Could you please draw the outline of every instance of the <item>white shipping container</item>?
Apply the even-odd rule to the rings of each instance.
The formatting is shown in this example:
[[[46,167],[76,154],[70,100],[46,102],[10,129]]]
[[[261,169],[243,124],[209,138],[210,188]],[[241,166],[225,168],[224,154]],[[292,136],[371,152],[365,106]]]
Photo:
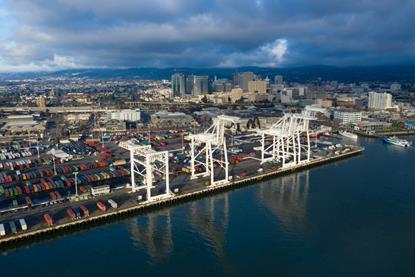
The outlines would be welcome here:
[[[6,234],[4,226],[4,224],[0,224],[0,236],[5,236]]]
[[[118,207],[118,205],[114,200],[110,199],[109,198],[108,202],[111,206],[113,209],[117,209]]]
[[[24,232],[25,231],[27,230],[27,225],[25,219],[19,219],[19,224],[20,222],[21,228]]]

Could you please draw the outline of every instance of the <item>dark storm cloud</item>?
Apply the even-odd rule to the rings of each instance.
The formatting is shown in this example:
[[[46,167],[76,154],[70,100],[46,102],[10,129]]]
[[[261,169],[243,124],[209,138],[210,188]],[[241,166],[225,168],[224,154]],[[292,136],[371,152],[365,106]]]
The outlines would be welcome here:
[[[185,0],[39,0],[0,0],[0,15],[6,11],[14,24],[6,25],[8,37],[0,35],[0,70],[31,68],[35,69],[96,66],[225,66],[251,65],[266,66],[312,64],[327,64],[348,65],[415,63],[415,38],[414,23],[415,1],[367,0],[334,1],[328,0],[219,0],[207,1]]]

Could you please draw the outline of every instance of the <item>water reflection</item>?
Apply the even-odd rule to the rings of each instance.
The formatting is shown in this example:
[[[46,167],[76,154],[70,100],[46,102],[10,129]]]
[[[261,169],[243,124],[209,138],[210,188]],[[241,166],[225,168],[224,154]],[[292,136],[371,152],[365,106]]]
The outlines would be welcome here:
[[[275,215],[285,228],[289,230],[294,231],[299,228],[304,228],[306,225],[306,208],[309,185],[309,170],[300,172],[277,178],[270,180],[265,183],[260,185],[258,189],[257,197],[260,202]]]
[[[141,249],[142,248],[146,249],[149,256],[154,260],[168,257],[172,253],[173,249],[172,229],[171,210],[167,210],[142,216],[128,222],[127,227],[131,235],[131,239],[134,246]]]
[[[208,242],[215,255],[222,260],[225,258],[225,252],[224,248],[229,221],[229,196],[227,192],[226,194],[221,195],[208,198],[202,201],[195,202],[191,204],[190,211],[189,223],[192,229],[203,237],[204,241]]]
[[[256,192],[258,202],[271,211],[278,219],[285,228],[292,231],[306,226],[306,210],[307,198],[309,187],[309,171],[304,171],[281,177],[270,180],[262,184],[258,185]],[[186,214],[188,224],[185,228],[190,228],[190,231],[198,234],[219,260],[225,263],[230,259],[226,255],[225,245],[229,224],[229,193],[226,193],[190,203],[189,208]],[[157,259],[166,258],[173,252],[172,216],[173,208],[168,210],[142,216],[128,222],[127,227],[130,233],[134,246],[140,249],[144,249],[153,260]]]

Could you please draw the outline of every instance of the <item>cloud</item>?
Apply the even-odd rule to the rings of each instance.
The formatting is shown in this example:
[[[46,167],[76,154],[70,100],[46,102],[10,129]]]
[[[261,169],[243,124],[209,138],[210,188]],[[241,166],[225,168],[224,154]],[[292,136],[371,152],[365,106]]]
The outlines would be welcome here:
[[[187,66],[218,66],[245,65],[282,66],[312,64],[355,65],[415,63],[415,29],[408,26],[415,26],[415,1],[403,0],[398,3],[393,0],[350,0],[346,2],[325,0],[214,0],[210,1],[190,0],[43,0],[0,0],[0,70],[19,70],[23,67],[44,69],[84,67]]]
[[[288,44],[286,39],[278,39],[270,43],[267,43],[251,51],[246,52],[242,52],[232,53],[225,59],[226,60],[218,65],[221,67],[227,67],[250,66],[271,67],[275,67],[283,64],[285,54],[287,53],[288,48]]]
[[[62,56],[57,54],[53,54],[53,59],[46,59],[38,61],[32,61],[27,63],[23,61],[18,63],[10,63],[5,59],[0,57],[0,72],[17,72],[40,71],[53,71],[67,69],[74,69],[87,68],[87,66],[77,63],[75,58],[70,56]],[[18,49],[14,49],[16,57],[20,54],[16,54],[20,51]]]

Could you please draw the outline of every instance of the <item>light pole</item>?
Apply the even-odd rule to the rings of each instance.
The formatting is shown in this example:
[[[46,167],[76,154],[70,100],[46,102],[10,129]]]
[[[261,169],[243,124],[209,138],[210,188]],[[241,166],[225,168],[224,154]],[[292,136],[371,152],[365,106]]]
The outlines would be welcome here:
[[[57,175],[56,169],[55,156],[55,148],[53,148],[52,151],[53,165],[54,171],[54,175]]]
[[[29,148],[30,150],[31,146],[31,140],[30,139],[31,133],[29,129],[28,134]]]
[[[105,144],[104,143],[104,135],[102,129],[101,131],[101,136],[102,146],[103,148]]]
[[[78,185],[77,178],[78,172],[76,171],[74,172],[75,180],[75,189],[76,197],[78,200]]]
[[[37,144],[37,148],[36,146],[37,151],[37,155],[38,159],[40,158],[39,147],[39,139],[38,137]]]
[[[184,133],[182,130],[181,137],[181,143],[182,145],[181,144],[182,148],[182,154],[184,154]]]

